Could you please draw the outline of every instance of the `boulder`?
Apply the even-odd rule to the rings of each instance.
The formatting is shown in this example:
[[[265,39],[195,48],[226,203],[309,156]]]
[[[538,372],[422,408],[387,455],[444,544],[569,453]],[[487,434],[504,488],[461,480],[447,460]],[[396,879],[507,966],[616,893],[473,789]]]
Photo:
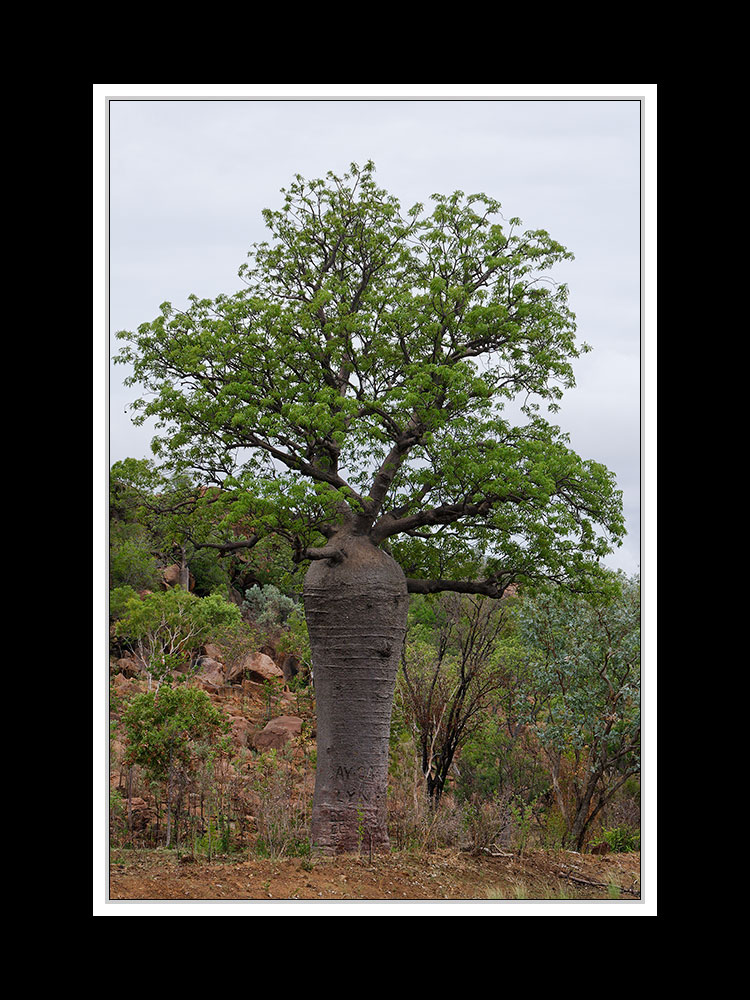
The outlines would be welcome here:
[[[231,735],[233,743],[241,747],[245,747],[249,746],[252,727],[249,721],[243,717],[236,716],[230,718],[231,728]]]
[[[196,663],[196,675],[200,678],[204,679],[214,684],[221,685],[225,683],[224,665],[219,661],[208,656],[201,656]]]
[[[208,693],[218,694],[223,686],[223,682],[218,682],[214,679],[198,676],[193,679],[189,682],[190,686],[195,687]]]
[[[267,680],[284,679],[284,673],[269,656],[263,653],[254,653],[245,661],[245,675],[248,679],[257,681],[261,683]]]
[[[281,748],[292,738],[300,735],[302,728],[302,719],[292,716],[282,716],[271,720],[260,733],[255,736],[253,742],[255,748],[260,750]]]
[[[300,672],[301,663],[298,657],[290,653],[282,653],[277,658],[277,664],[282,671],[284,679],[287,684]]]
[[[123,673],[116,673],[111,679],[115,692],[117,696],[122,696],[128,693],[139,693],[148,690],[147,681],[139,679],[126,677]]]
[[[262,653],[252,653],[239,660],[228,669],[226,679],[228,683],[238,683],[244,679],[248,679],[257,683],[262,683],[268,680],[284,680],[283,672],[270,657]]]
[[[129,657],[124,657],[117,659],[115,672],[123,675],[127,678],[137,677],[140,673],[140,667],[137,661]]]
[[[161,570],[161,586],[166,590],[181,583],[181,569],[180,564],[176,563],[166,567]],[[188,572],[188,590],[192,591],[195,585],[195,579],[192,573]]]
[[[118,694],[130,687],[130,680],[122,672],[118,672],[113,676],[112,681],[115,690]]]
[[[205,656],[213,660],[221,662],[223,666],[224,655],[221,649],[218,645],[211,643],[207,643],[203,648],[203,652]]]

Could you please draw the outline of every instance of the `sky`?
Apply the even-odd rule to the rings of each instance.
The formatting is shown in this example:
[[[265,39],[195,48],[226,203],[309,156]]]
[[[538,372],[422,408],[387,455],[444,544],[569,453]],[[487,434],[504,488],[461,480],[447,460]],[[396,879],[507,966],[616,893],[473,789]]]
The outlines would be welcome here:
[[[109,201],[104,216],[106,235],[105,351],[108,360],[120,347],[113,334],[155,318],[164,300],[182,307],[191,293],[208,298],[241,288],[237,272],[253,242],[266,238],[261,209],[281,206],[280,190],[299,172],[307,179],[346,171],[350,163],[376,162],[376,182],[400,199],[403,210],[435,193],[482,192],[502,202],[504,217],[519,216],[525,228],[543,228],[576,255],[552,274],[568,284],[579,337],[594,349],[575,362],[576,388],[567,392],[553,421],[570,434],[571,446],[580,456],[597,460],[612,470],[623,493],[628,537],[606,562],[631,574],[640,570],[644,378],[644,256],[644,111],[655,84],[571,88],[557,93],[555,85],[426,86],[412,89],[305,85],[254,87],[180,84],[161,93],[147,85],[101,85],[95,117],[107,158],[99,192]],[[105,433],[108,464],[126,457],[150,457],[151,429],[133,427],[127,408],[139,393],[122,385],[126,370],[106,362]]]

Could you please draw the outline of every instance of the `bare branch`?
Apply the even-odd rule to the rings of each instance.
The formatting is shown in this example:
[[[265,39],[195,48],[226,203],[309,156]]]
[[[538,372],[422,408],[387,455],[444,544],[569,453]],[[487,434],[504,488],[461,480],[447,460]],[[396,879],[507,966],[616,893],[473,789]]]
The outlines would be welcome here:
[[[504,583],[497,580],[469,581],[461,581],[441,579],[429,579],[407,578],[407,588],[409,593],[428,594],[449,591],[458,593],[483,595],[495,599],[501,599],[514,579],[510,576]]]

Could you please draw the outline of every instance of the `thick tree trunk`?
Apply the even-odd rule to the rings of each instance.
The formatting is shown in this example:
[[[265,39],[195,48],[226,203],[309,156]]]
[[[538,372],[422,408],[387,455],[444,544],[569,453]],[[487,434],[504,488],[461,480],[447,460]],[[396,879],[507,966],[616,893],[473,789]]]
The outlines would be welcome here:
[[[334,543],[344,555],[339,561],[321,560],[312,563],[304,582],[304,604],[311,645],[317,713],[317,766],[310,841],[316,849],[328,854],[366,850],[389,850],[386,803],[390,722],[395,681],[407,624],[408,598],[405,576],[397,563],[363,536],[337,537]]]

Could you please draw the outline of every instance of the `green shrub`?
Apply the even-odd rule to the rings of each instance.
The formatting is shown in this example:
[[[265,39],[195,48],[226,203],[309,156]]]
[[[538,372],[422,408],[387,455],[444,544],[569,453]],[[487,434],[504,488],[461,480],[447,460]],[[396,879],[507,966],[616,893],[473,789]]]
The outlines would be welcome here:
[[[110,531],[110,551],[109,560],[110,588],[129,586],[139,590],[146,589],[155,589],[158,583],[159,575],[156,559],[151,553],[149,541],[140,526],[112,523]]]
[[[223,629],[239,623],[240,613],[238,608],[216,593],[201,599],[176,586],[167,591],[152,594],[143,599],[132,598],[126,602],[124,611],[116,626],[117,637],[140,655],[146,667],[147,674],[160,682],[168,678],[171,671],[184,668],[192,663],[197,650],[208,640],[216,637]]]
[[[126,805],[120,791],[116,789],[111,789],[109,797],[109,807],[110,842],[113,847],[121,840],[127,828],[126,815]]]
[[[293,608],[288,614],[284,623],[284,631],[277,644],[277,648],[280,653],[289,653],[294,655],[304,664],[309,665],[311,661],[311,654],[309,638],[303,606],[295,604]]]
[[[192,592],[201,597],[213,594],[219,594],[227,598],[229,592],[229,576],[221,561],[220,556],[213,550],[205,548],[196,550],[189,558],[188,565],[194,579],[194,583]]]
[[[126,613],[128,602],[133,599],[137,599],[139,594],[130,586],[120,586],[111,590],[109,596],[109,615],[111,620],[116,620],[122,617]]]
[[[207,824],[206,832],[194,841],[194,850],[197,855],[202,855],[210,859],[217,855],[228,855],[237,849],[232,843],[230,823],[220,820],[218,825],[212,817]]]
[[[564,846],[567,832],[567,827],[565,819],[562,815],[557,807],[552,807],[546,813],[544,819],[542,837],[542,843],[545,849],[552,850],[556,850],[560,849]]]
[[[602,833],[603,840],[609,845],[611,850],[619,853],[640,851],[640,830],[635,828],[624,826],[620,826],[605,830]]]
[[[245,592],[245,599],[241,608],[250,621],[265,627],[276,627],[283,626],[297,606],[295,601],[282,593],[276,586],[268,584],[261,587],[255,585]]]
[[[137,693],[122,714],[122,729],[126,743],[125,763],[129,766],[135,764],[143,768],[148,776],[156,781],[166,781],[178,767],[189,773],[196,767],[196,744],[217,747],[231,728],[228,719],[214,706],[206,693],[197,689],[184,687],[179,689],[162,688],[157,692]]]

